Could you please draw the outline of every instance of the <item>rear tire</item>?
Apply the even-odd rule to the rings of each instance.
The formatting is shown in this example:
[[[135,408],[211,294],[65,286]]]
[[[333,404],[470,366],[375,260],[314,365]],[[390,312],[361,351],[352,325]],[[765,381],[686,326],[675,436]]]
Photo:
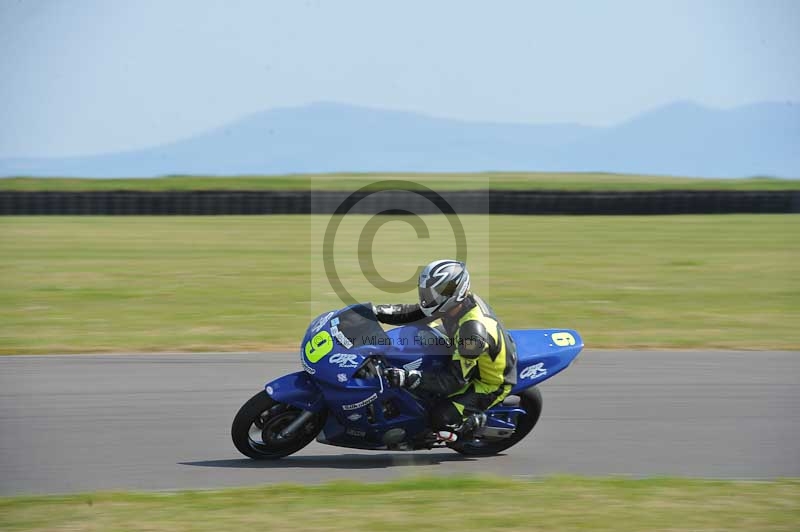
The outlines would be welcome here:
[[[290,437],[285,439],[278,437],[279,432],[285,428],[303,412],[301,409],[276,402],[267,395],[264,390],[255,395],[241,407],[232,424],[231,434],[234,445],[243,454],[254,459],[278,459],[295,453],[310,443],[323,428],[326,418],[326,411],[316,414]]]
[[[535,426],[540,416],[542,407],[542,396],[538,388],[530,388],[520,394],[521,401],[520,406],[527,411],[527,415],[517,417],[517,425],[514,433],[510,438],[487,440],[457,441],[448,445],[453,449],[462,454],[470,456],[488,456],[497,454],[515,445],[529,434]]]

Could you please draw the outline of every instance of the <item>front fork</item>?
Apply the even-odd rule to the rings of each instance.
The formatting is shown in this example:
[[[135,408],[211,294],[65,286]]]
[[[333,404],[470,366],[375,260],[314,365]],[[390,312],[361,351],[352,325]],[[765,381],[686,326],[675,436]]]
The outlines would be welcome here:
[[[315,414],[315,413],[305,410],[303,410],[299,416],[280,432],[278,436],[283,439],[287,439],[290,438],[310,420]]]

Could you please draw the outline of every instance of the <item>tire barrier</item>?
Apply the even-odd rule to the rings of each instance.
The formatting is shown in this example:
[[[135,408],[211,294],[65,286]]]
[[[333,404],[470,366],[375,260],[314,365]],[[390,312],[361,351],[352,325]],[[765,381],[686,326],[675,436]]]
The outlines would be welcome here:
[[[369,214],[388,209],[405,210],[418,214],[435,214],[440,212],[428,193],[412,194],[405,191],[387,191],[369,196],[335,191],[209,191],[154,192],[136,191],[53,192],[0,191],[0,215],[253,215],[276,214],[332,214],[345,200],[353,203],[351,212]],[[559,215],[642,215],[752,213],[800,213],[800,191],[665,191],[631,192],[500,191],[444,191],[442,195],[458,214]]]

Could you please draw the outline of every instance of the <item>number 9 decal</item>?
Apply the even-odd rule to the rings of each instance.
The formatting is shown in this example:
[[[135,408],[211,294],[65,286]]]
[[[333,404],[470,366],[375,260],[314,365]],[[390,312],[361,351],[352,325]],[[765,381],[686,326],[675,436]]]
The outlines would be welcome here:
[[[320,331],[305,344],[304,348],[305,356],[311,363],[315,363],[331,352],[333,348],[333,342],[330,333],[326,331]]]
[[[564,347],[568,346],[575,345],[575,340],[572,334],[567,332],[559,332],[551,335],[552,341],[558,346]]]

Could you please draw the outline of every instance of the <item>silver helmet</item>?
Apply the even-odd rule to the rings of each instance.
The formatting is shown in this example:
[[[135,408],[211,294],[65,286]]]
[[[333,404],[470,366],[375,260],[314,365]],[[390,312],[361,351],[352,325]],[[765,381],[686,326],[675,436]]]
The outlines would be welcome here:
[[[449,311],[465,299],[470,289],[470,278],[466,266],[463,262],[452,260],[439,260],[430,263],[422,271],[419,278],[419,293],[420,307],[425,315],[433,317],[441,316]]]

